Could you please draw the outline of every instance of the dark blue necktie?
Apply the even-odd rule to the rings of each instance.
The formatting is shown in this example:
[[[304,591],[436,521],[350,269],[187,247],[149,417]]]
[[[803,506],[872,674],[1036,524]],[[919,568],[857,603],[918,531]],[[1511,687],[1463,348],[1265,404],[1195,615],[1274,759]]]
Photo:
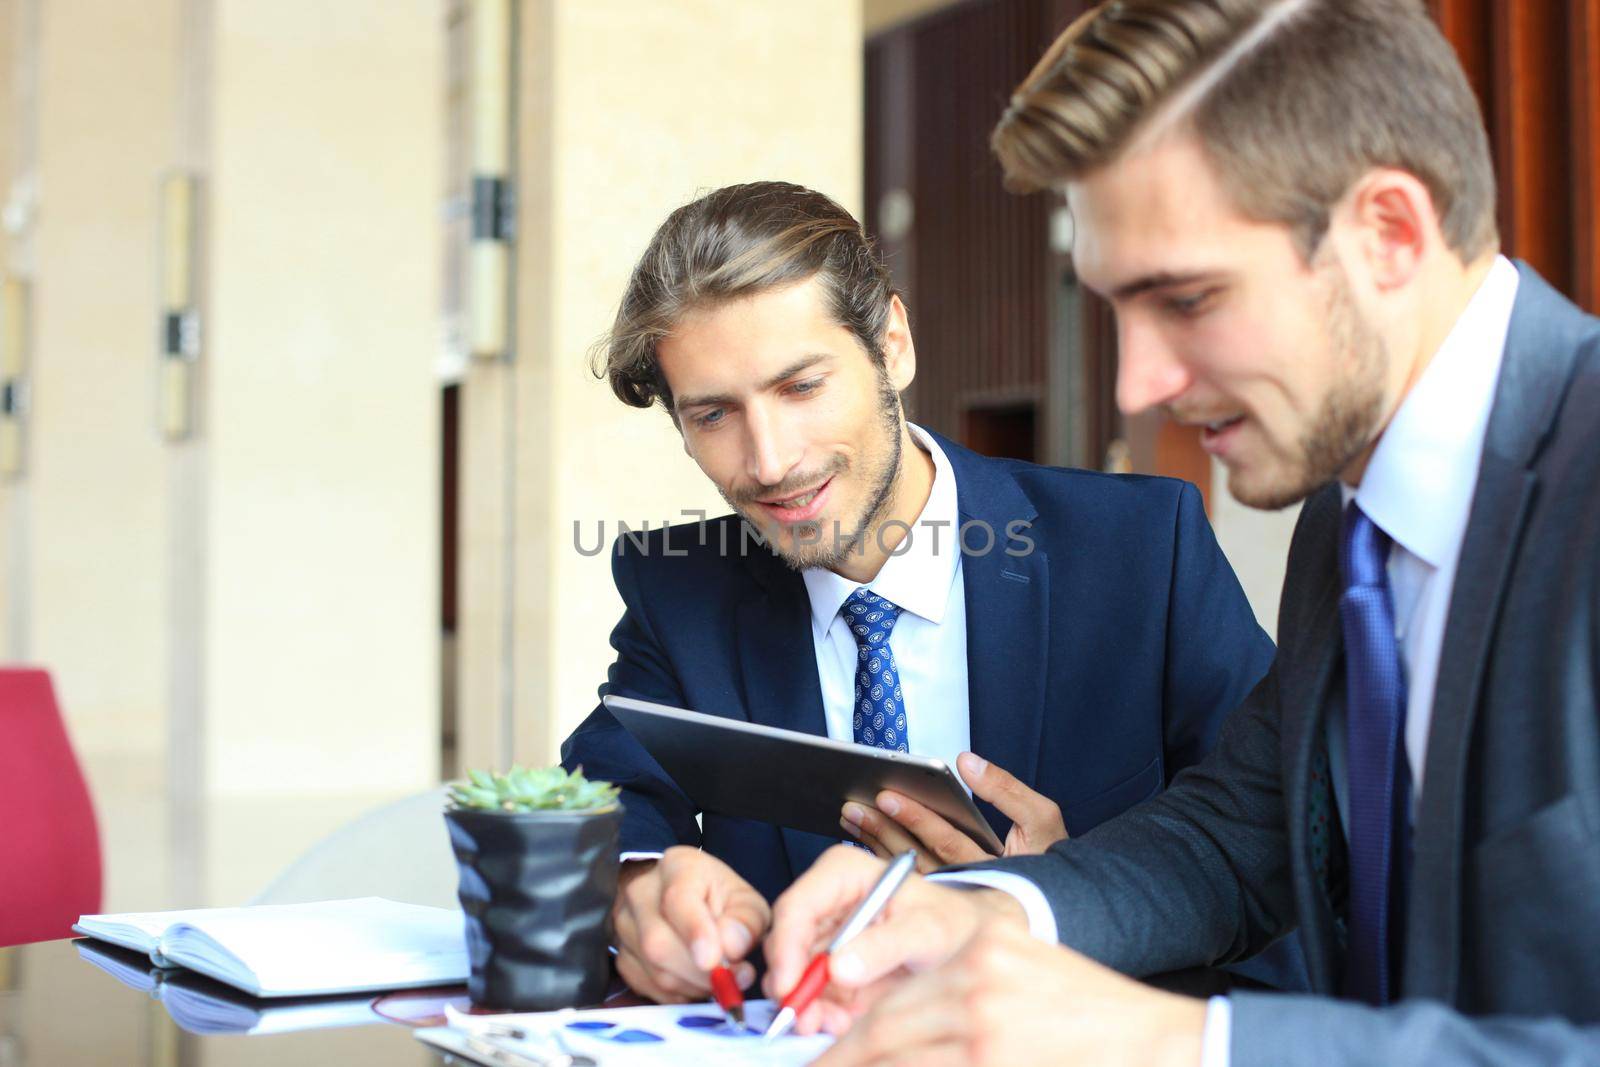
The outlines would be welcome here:
[[[863,588],[852,593],[842,608],[842,614],[856,640],[858,653],[852,722],[854,742],[878,748],[908,752],[907,725],[900,680],[888,638],[902,610],[890,601]]]
[[[1340,556],[1344,587],[1340,603],[1347,673],[1349,904],[1349,947],[1345,976],[1346,995],[1379,1006],[1389,1003],[1397,990],[1390,957],[1399,943],[1404,914],[1403,877],[1407,860],[1409,773],[1403,748],[1406,687],[1396,636],[1394,608],[1385,565],[1392,541],[1352,501],[1345,510]]]

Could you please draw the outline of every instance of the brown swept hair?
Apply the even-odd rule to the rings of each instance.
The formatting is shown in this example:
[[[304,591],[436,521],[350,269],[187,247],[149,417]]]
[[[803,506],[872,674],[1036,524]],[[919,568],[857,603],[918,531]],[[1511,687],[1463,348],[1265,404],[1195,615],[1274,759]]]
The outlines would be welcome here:
[[[1250,218],[1287,225],[1308,262],[1327,229],[1331,208],[1360,177],[1373,167],[1393,167],[1411,173],[1429,189],[1446,243],[1466,263],[1497,245],[1494,174],[1481,112],[1455,54],[1417,0],[1113,0],[1091,10],[1062,33],[1013,95],[990,140],[1013,191],[1029,191],[1074,180],[1112,162],[1145,130],[1168,119],[1188,123],[1237,207]]]
[[[689,312],[818,277],[821,281],[830,312],[859,342],[876,365],[884,364],[882,345],[894,292],[889,272],[854,217],[826,195],[794,184],[766,181],[721,187],[674,211],[657,230],[630,277],[611,331],[596,348],[593,368],[597,377],[608,379],[615,394],[626,404],[644,409],[659,400],[676,421],[671,395],[659,366],[655,348]]]

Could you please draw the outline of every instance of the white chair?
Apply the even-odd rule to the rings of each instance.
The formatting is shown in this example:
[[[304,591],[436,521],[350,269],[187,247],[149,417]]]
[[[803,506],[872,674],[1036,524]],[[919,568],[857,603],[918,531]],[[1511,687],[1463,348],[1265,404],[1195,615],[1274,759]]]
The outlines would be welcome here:
[[[443,815],[447,788],[442,787],[396,801],[358,817],[313,845],[249,902],[253,904],[282,904],[370,896],[378,896],[402,902],[458,909],[457,869]]]

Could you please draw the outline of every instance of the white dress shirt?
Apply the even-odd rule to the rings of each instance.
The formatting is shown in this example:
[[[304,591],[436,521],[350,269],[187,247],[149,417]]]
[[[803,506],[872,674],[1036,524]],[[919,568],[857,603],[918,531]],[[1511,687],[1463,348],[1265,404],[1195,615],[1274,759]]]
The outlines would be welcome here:
[[[1394,541],[1387,561],[1403,675],[1407,681],[1405,748],[1412,784],[1412,811],[1420,798],[1439,662],[1451,594],[1481,462],[1482,451],[1519,281],[1517,269],[1504,257],[1499,257],[1381,436],[1358,488],[1340,485],[1346,506],[1353,498],[1367,516]],[[1330,776],[1342,821],[1348,826],[1346,722],[1341,711],[1328,720]],[[1227,1000],[1218,996],[1209,1003],[1202,1067],[1226,1067],[1231,1016]]]
[[[935,475],[927,502],[909,532],[870,582],[862,586],[826,568],[812,567],[802,572],[811,607],[814,650],[829,738],[845,742],[853,742],[854,683],[859,656],[857,642],[840,611],[849,596],[859,588],[867,588],[903,609],[888,638],[903,691],[910,753],[939,758],[953,768],[958,754],[969,749],[970,737],[965,603],[962,562],[957,539],[959,518],[955,478],[947,458],[932,437],[913,424],[910,434],[934,462]]]

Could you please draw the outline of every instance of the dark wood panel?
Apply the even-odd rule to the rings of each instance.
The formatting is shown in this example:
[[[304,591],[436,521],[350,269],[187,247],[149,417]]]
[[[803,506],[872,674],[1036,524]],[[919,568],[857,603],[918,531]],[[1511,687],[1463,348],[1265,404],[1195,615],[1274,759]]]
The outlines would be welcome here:
[[[1600,0],[1569,0],[1570,86],[1572,101],[1571,146],[1573,169],[1571,200],[1573,215],[1573,298],[1591,312],[1600,313],[1600,159],[1600,39]]]
[[[1565,5],[1556,0],[1495,4],[1493,26],[1495,59],[1493,137],[1500,188],[1502,238],[1507,252],[1526,260],[1556,287],[1570,294],[1573,282],[1570,129]]]
[[[873,38],[867,48],[867,226],[887,254],[897,284],[907,292],[918,353],[918,374],[907,404],[917,421],[961,440],[969,426],[987,425],[981,413],[1018,396],[1043,397],[1049,338],[1047,242],[1048,204],[1043,197],[1013,197],[1002,189],[1000,168],[988,148],[988,136],[1007,96],[1048,42],[1045,9],[1050,0],[971,0]],[[912,222],[903,234],[890,216],[910,205]],[[1033,421],[1037,426],[1053,415],[1040,409]]]
[[[1487,126],[1493,130],[1494,122],[1493,110],[1495,98],[1493,90],[1495,65],[1492,36],[1494,21],[1491,0],[1430,0],[1429,7],[1444,35],[1454,48],[1483,110]],[[1546,4],[1550,0],[1535,0]]]

